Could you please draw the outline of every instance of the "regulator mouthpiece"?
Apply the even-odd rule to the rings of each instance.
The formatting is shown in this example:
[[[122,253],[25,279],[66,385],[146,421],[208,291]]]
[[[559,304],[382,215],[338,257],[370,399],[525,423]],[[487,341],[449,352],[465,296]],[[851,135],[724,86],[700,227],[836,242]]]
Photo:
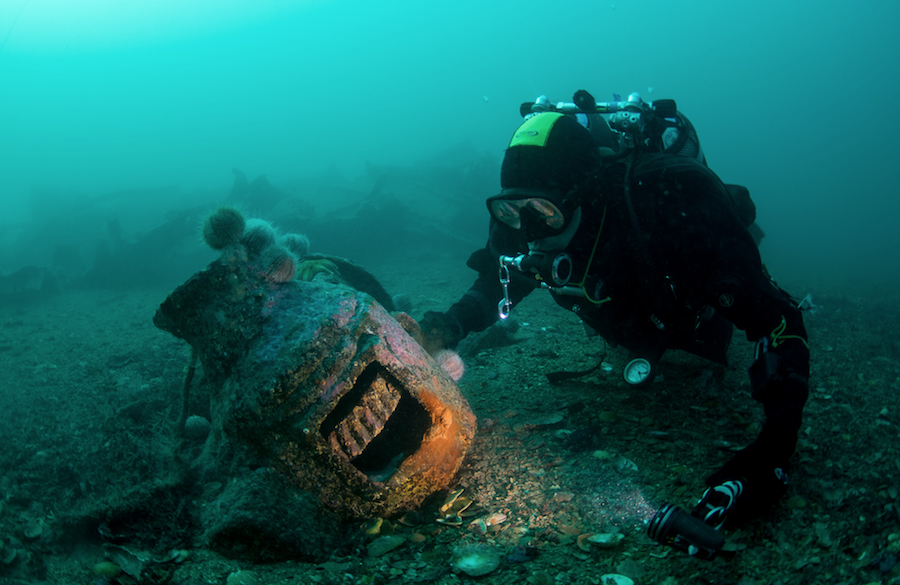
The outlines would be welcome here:
[[[513,304],[509,295],[509,288],[510,278],[509,267],[513,267],[524,273],[534,273],[541,277],[541,287],[556,291],[562,291],[572,277],[573,271],[573,262],[570,256],[566,252],[548,253],[531,253],[516,256],[501,255],[498,259],[499,265],[499,279],[503,292],[503,297],[498,304],[498,313],[501,320],[508,318]],[[582,289],[577,289],[580,296]]]

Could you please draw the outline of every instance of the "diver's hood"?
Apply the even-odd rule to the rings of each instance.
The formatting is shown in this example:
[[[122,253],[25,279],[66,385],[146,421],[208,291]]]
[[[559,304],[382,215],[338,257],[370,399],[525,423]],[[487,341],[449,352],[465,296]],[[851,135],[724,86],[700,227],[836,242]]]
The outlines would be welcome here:
[[[493,199],[500,198],[508,200],[541,197],[553,203],[562,214],[563,223],[550,229],[528,235],[527,239],[538,239],[560,235],[568,225],[584,191],[583,187],[594,180],[601,168],[599,152],[591,133],[573,117],[554,112],[547,112],[529,117],[514,133],[504,157],[501,169],[501,193]],[[523,210],[522,223],[527,226],[528,207],[519,206]]]

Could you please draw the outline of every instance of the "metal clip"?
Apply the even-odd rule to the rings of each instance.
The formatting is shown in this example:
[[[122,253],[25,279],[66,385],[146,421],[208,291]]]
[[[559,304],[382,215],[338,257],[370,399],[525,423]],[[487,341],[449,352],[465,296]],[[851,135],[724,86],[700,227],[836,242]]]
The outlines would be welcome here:
[[[504,320],[509,316],[512,306],[512,302],[509,296],[508,285],[510,281],[510,276],[508,266],[508,264],[503,260],[510,257],[501,256],[500,259],[499,276],[499,280],[503,290],[503,297],[498,304],[498,311],[500,320]]]

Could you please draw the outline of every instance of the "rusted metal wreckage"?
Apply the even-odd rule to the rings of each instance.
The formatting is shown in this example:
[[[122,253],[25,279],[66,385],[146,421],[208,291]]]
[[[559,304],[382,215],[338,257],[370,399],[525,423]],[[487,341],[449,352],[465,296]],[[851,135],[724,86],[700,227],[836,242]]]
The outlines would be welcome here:
[[[211,431],[203,451],[222,479],[265,469],[287,479],[296,489],[307,491],[344,518],[382,516],[417,506],[429,495],[448,486],[459,469],[476,429],[476,419],[457,386],[390,313],[368,295],[345,285],[319,281],[272,282],[241,246],[235,246],[179,287],[161,304],[153,320],[156,326],[190,343],[198,356],[210,389]],[[401,313],[398,318],[415,328],[415,321]]]

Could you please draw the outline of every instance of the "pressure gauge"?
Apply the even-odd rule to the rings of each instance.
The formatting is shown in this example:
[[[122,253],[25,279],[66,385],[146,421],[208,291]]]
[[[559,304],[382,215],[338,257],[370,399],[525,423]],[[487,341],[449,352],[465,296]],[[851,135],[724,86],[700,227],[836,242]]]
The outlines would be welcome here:
[[[626,382],[632,385],[638,385],[644,382],[650,377],[652,369],[651,363],[646,358],[635,358],[628,362],[624,369],[623,375]]]

